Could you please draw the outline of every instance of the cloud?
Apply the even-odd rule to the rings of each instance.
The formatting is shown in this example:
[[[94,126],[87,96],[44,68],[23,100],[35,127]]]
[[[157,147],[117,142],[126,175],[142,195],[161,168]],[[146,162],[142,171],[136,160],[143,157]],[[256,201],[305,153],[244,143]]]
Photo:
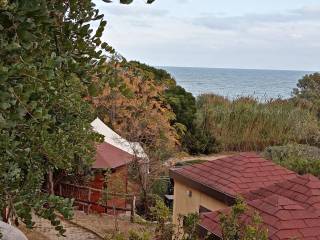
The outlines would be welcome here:
[[[111,5],[100,8],[108,20],[108,26],[103,38],[128,59],[136,59],[150,64],[159,65],[198,66],[222,67],[259,68],[294,69],[315,69],[320,68],[318,57],[320,53],[320,5],[308,6],[302,8],[275,13],[262,14],[250,13],[237,16],[232,16],[222,12],[210,13],[190,12],[189,8],[180,7],[181,12],[177,12],[177,5],[180,0],[176,0],[175,8],[141,4],[127,6]]]
[[[305,22],[320,22],[320,5],[318,6],[309,6],[294,10],[291,10],[283,13],[263,14],[247,14],[240,16],[223,16],[215,14],[205,16],[201,16],[194,18],[191,22],[196,25],[203,26],[213,30],[226,30],[246,29],[254,27],[258,25],[275,24],[295,24]]]

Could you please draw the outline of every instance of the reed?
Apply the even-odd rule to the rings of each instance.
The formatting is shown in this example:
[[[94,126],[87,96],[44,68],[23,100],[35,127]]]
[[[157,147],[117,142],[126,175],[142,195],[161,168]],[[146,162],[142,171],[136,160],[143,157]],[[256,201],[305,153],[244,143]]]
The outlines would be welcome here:
[[[252,97],[241,97],[231,101],[223,97],[211,94],[206,94],[198,97],[198,104],[197,121],[213,135],[214,135],[224,150],[231,151],[262,151],[266,146],[281,145],[292,143],[301,143],[315,145],[320,144],[320,133],[319,122],[315,114],[307,109],[299,108],[292,100],[281,100],[277,99],[264,102],[259,101]]]

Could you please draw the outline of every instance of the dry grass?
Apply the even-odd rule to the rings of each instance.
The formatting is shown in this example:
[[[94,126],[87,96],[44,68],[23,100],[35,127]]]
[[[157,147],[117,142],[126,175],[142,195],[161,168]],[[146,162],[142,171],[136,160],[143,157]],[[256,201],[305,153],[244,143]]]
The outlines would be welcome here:
[[[19,228],[26,236],[29,240],[47,240],[48,238],[46,236],[35,229],[29,229],[22,225],[20,226],[19,227]]]
[[[78,225],[82,226],[96,233],[101,236],[105,236],[109,235],[115,231],[115,217],[110,215],[102,214],[87,214],[81,211],[75,211],[75,215],[72,221]],[[149,224],[145,223],[131,223],[129,217],[130,216],[119,216],[117,219],[117,224],[119,232],[123,232],[125,236],[128,236],[129,231],[132,230],[139,232],[149,231],[153,233],[153,226]]]
[[[272,100],[262,103],[251,97],[241,98],[231,101],[219,96],[211,95],[201,95],[198,101],[199,106],[198,116],[198,120],[206,122],[205,126],[219,141],[225,151],[259,151],[268,146],[275,145],[281,145],[289,143],[307,143],[319,141],[320,131],[318,119],[313,112],[296,106],[294,102],[289,100]]]

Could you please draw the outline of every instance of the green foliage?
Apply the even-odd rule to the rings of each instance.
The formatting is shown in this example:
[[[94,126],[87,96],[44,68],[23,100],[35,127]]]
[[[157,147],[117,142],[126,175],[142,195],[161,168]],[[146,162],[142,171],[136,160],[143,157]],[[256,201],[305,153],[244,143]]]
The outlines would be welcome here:
[[[197,125],[194,129],[193,132],[187,132],[183,140],[183,145],[187,148],[189,153],[194,155],[201,154],[208,154],[215,153],[220,151],[220,145],[217,140],[215,136],[213,135],[209,129]]]
[[[174,86],[165,91],[165,97],[168,103],[169,103],[173,110],[176,115],[176,121],[184,125],[190,130],[193,126],[193,122],[195,119],[196,107],[196,103],[195,99],[192,94],[188,92],[183,88],[180,86]]]
[[[196,159],[194,160],[179,162],[176,164],[175,163],[175,167],[187,166],[197,164],[203,163],[208,161],[206,160]]]
[[[190,213],[186,215],[180,215],[178,218],[178,224],[176,228],[175,232],[173,236],[173,240],[198,240],[202,239],[204,240],[208,240],[212,239],[210,235],[206,236],[200,237],[200,232],[198,231],[198,227],[200,220],[200,215],[197,213]]]
[[[275,145],[280,145],[290,143],[306,143],[316,145],[320,143],[320,132],[319,123],[314,113],[304,108],[297,106],[294,101],[288,100],[271,100],[264,103],[256,101],[256,99],[249,97],[236,99],[231,101],[217,95],[206,94],[199,97],[197,102],[198,106],[197,117],[197,121],[207,134],[207,135],[216,137],[217,141],[222,145],[223,150],[236,151],[259,151],[268,146]]]
[[[165,104],[169,105],[173,111],[175,115],[174,119],[171,120],[171,125],[174,126],[180,136],[181,141],[184,148],[188,151],[190,150],[188,145],[190,141],[193,141],[193,135],[195,134],[194,127],[194,121],[196,117],[196,101],[192,94],[177,84],[173,77],[166,71],[162,69],[158,69],[136,61],[132,61],[129,63],[138,68],[142,69],[145,73],[149,73],[149,77],[153,79],[159,83],[164,84],[165,89],[160,97],[164,99]],[[197,138],[198,141],[201,141],[202,136]]]
[[[48,172],[63,172],[67,174],[80,173],[90,165],[95,153],[95,143],[101,140],[100,136],[93,133],[90,124],[95,112],[85,98],[94,84],[99,89],[99,83],[95,82],[93,76],[101,79],[101,85],[108,80],[105,76],[104,65],[107,57],[98,48],[113,53],[112,48],[108,44],[102,43],[101,38],[106,22],[90,0],[51,1],[41,0],[13,0],[1,5],[0,18],[0,100],[0,129],[1,133],[0,144],[1,159],[0,164],[0,209],[6,208],[10,210],[9,217],[21,220],[29,227],[33,227],[32,212],[51,221],[59,232],[63,233],[62,227],[55,216],[55,210],[67,218],[71,218],[71,202],[42,191],[46,182],[45,178]],[[99,25],[95,33],[90,27],[93,21],[98,21]]]
[[[127,239],[124,233],[120,232],[117,232],[110,234],[110,236],[108,235],[103,238],[106,240],[127,240]]]
[[[304,107],[307,107],[317,112],[317,113],[320,120],[320,73],[313,73],[315,74],[306,75],[300,80],[299,81],[297,85],[297,89],[296,87],[293,92],[295,96]]]
[[[200,219],[200,217],[198,213],[192,213],[183,217],[183,240],[194,240],[198,239],[199,234],[198,231],[198,226]]]
[[[129,232],[129,236],[128,240],[151,240],[151,236],[150,233],[149,233],[145,231],[141,232],[133,231],[135,230],[130,230]]]
[[[157,179],[159,180],[155,180],[151,188],[152,194],[155,194],[162,198],[164,198],[165,194],[167,194],[169,183],[170,180],[168,179]]]
[[[221,214],[220,219],[220,223],[222,234],[222,239],[225,240],[268,240],[268,231],[263,226],[260,216],[256,213],[254,213],[249,222],[243,222],[240,217],[248,211],[246,204],[241,199],[237,199],[236,204],[231,208],[231,212],[228,214]]]
[[[183,140],[183,145],[187,147],[189,153],[194,154],[208,154],[218,152],[220,149],[220,145],[215,136],[212,132],[211,125],[213,119],[210,118],[209,106],[206,104],[199,105],[199,98],[197,104],[197,111],[196,120],[193,122],[193,126],[189,132],[187,132]]]
[[[283,166],[300,174],[311,174],[315,176],[320,177],[320,148],[310,146],[306,145],[292,144],[291,145],[281,146],[275,146],[266,148],[263,154],[265,157]]]
[[[154,239],[159,240],[171,240],[173,235],[173,225],[169,222],[171,217],[170,209],[168,208],[162,200],[158,198],[154,207],[151,208],[151,212],[153,219],[153,220],[157,222],[157,225],[155,231],[155,235]]]

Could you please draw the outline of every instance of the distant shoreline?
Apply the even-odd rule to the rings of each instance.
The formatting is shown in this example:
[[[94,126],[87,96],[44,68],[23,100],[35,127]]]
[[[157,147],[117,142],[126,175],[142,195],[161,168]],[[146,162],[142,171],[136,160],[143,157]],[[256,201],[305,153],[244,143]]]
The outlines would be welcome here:
[[[227,67],[201,67],[183,66],[155,66],[153,67],[161,69],[172,68],[180,68],[199,69],[211,69],[230,70],[242,70],[247,71],[245,70],[256,71],[283,71],[300,72],[304,72],[309,73],[320,72],[320,70],[310,70],[284,69],[271,69],[265,68],[267,69],[259,68],[245,68]]]
[[[310,71],[286,70],[274,70],[252,69],[220,68],[207,68],[185,67],[167,67],[163,66],[158,68],[166,70],[174,77],[178,84],[190,92],[196,97],[202,94],[208,94],[212,93],[218,95],[223,96],[231,100],[240,97],[252,96],[260,101],[266,101],[270,99],[289,99],[293,90],[296,86],[298,82],[304,75],[314,73]]]

